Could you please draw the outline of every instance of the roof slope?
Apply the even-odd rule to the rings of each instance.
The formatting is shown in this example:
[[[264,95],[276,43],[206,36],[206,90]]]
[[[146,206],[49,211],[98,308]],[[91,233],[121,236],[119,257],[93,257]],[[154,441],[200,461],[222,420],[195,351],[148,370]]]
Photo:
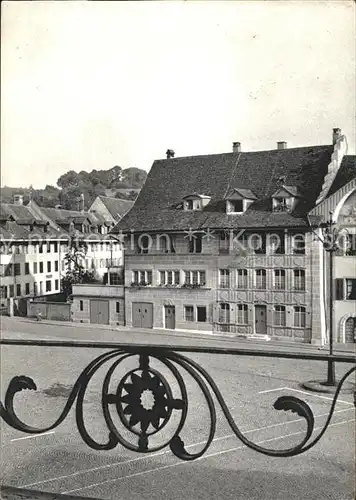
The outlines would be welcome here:
[[[131,209],[134,204],[134,201],[117,198],[99,196],[100,199],[115,220],[119,220]]]
[[[34,215],[33,214],[27,207],[28,206],[21,205],[1,203],[1,213],[6,215],[11,216],[17,221],[26,221],[35,219]]]
[[[190,228],[223,228],[265,227],[277,227],[284,226],[297,227],[306,225],[306,214],[314,205],[324,180],[334,147],[330,145],[244,153],[228,153],[167,159],[155,161],[133,208],[114,228],[114,233],[123,230],[184,230]],[[295,186],[303,197],[298,206],[296,213],[272,212],[271,197],[280,184],[281,177],[288,186]],[[252,190],[257,198],[243,215],[226,215],[224,198],[234,188]],[[184,211],[181,207],[182,198],[192,192],[203,193],[211,197],[210,203],[201,211]]]
[[[328,195],[328,197],[335,193],[339,189],[356,177],[356,155],[348,155],[343,158],[340,168],[330,189]]]

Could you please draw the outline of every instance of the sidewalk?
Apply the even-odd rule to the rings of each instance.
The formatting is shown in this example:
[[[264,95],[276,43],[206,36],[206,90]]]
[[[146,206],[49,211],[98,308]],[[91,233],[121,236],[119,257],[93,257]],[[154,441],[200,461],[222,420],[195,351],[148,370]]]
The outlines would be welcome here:
[[[252,337],[248,338],[232,334],[223,334],[203,332],[199,333],[176,330],[135,328],[119,325],[118,326],[86,323],[81,323],[66,321],[43,320],[39,323],[45,325],[51,325],[61,327],[102,330],[132,333],[143,333],[147,335],[156,335],[183,338],[215,340],[245,344],[250,345],[256,345],[269,347],[278,346],[319,350],[327,353],[329,348],[328,345],[322,347],[304,343],[271,339],[270,341],[256,339]],[[356,353],[356,343],[335,343],[333,347],[334,352]],[[15,317],[10,318],[6,316],[6,321],[14,324],[23,323],[37,324],[36,320],[31,318]]]

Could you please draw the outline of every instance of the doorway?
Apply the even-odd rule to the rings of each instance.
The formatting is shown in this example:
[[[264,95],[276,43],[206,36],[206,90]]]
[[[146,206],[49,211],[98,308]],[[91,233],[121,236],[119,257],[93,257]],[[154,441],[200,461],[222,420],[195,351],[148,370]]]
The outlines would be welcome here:
[[[175,329],[175,306],[165,306],[165,328],[168,329]]]
[[[255,305],[255,332],[256,334],[265,335],[267,334],[267,319],[266,306],[262,305]]]

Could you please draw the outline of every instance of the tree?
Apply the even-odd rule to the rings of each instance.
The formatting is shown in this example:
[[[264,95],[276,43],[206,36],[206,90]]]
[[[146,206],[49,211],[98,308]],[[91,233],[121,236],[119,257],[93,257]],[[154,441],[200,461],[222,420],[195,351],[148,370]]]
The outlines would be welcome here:
[[[72,286],[75,284],[95,283],[94,273],[85,269],[83,263],[88,250],[86,242],[72,235],[69,241],[68,250],[64,258],[66,274],[61,281],[61,290],[66,299],[72,294]]]

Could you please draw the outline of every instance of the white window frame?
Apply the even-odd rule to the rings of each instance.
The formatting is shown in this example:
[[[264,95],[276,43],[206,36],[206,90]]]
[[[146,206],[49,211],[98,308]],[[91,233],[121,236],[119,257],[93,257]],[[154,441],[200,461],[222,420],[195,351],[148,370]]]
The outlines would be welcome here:
[[[306,287],[306,273],[304,269],[294,269],[293,272],[293,289],[297,291],[305,291]]]
[[[189,322],[195,322],[195,309],[193,305],[184,305],[184,321]],[[192,310],[192,319],[188,319],[187,314],[187,308],[191,308]]]
[[[286,273],[284,269],[275,269],[274,272],[274,283],[273,283],[275,291],[276,290],[285,290],[286,286]]]
[[[231,310],[230,303],[225,302],[221,302],[219,305],[219,323],[228,324],[230,324],[230,312]]]
[[[236,311],[237,311],[237,315],[236,318],[237,324],[244,325],[248,324],[248,305],[246,304],[237,304]]]
[[[244,199],[228,199],[226,202],[226,212],[229,214],[241,214],[245,212],[246,210],[246,200]],[[235,211],[234,202],[236,202],[237,201],[242,202],[242,211]]]
[[[303,306],[294,306],[293,315],[293,321],[294,327],[299,328],[305,328],[306,326],[306,308]]]
[[[206,285],[206,271],[204,270],[185,270],[184,273],[184,284],[198,284],[202,286]]]
[[[230,270],[225,268],[226,269],[219,269],[219,287],[222,288],[230,288]]]
[[[255,272],[255,288],[261,290],[265,290],[267,287],[267,273],[265,269],[256,269]]]
[[[286,325],[286,307],[283,305],[275,305],[273,309],[273,324],[274,326],[285,327]]]
[[[160,270],[159,273],[159,284],[163,286],[164,285],[179,285],[180,283],[180,271],[178,270]]]
[[[237,269],[236,272],[236,288],[240,289],[244,289],[248,288],[248,273],[247,269]]]
[[[148,285],[152,285],[152,271],[150,270],[132,270],[132,282],[139,285],[142,282],[148,283]]]

